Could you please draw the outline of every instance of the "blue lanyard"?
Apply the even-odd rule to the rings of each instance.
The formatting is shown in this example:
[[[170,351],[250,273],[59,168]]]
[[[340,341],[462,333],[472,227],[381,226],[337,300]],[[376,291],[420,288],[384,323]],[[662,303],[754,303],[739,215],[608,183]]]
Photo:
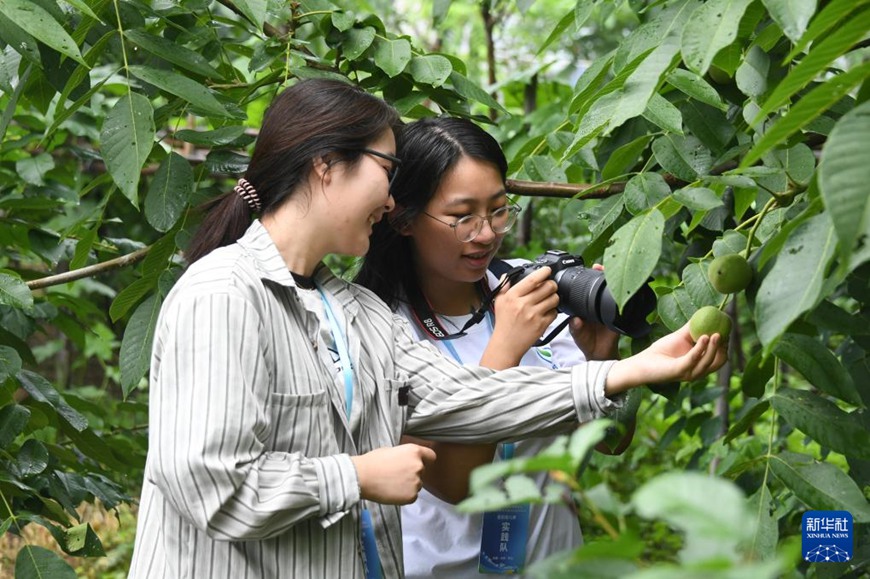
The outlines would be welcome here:
[[[464,363],[459,354],[452,343],[452,340],[442,340],[438,343],[445,345],[444,346],[455,360],[460,364]],[[500,447],[502,458],[506,460],[512,458],[514,454],[514,443],[502,443]],[[491,335],[493,331],[492,311],[488,311],[486,317],[489,329]]]
[[[347,345],[347,341],[328,300],[325,293],[320,285],[315,284],[320,294],[330,326],[331,332],[337,348],[345,385],[345,391],[346,397],[345,404],[348,421],[350,421],[353,398],[354,375],[352,362]]]

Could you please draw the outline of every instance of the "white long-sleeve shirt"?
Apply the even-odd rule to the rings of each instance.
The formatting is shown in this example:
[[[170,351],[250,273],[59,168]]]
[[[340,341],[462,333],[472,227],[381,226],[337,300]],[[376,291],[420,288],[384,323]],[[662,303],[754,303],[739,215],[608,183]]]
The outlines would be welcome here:
[[[483,577],[478,571],[483,521],[483,513],[460,513],[451,505],[423,489],[414,503],[402,507],[403,543],[406,577],[416,579],[471,579]],[[578,548],[582,543],[582,534],[576,514],[564,504],[545,504],[530,506],[525,563],[526,568],[558,552]],[[520,365],[550,368],[562,368],[584,363],[585,357],[565,328],[546,346],[529,348],[520,361]],[[495,327],[489,313],[486,319],[468,329],[465,335],[448,341],[429,341],[446,355],[459,358],[462,363],[477,365],[488,345]],[[549,447],[556,437],[542,437],[515,442],[514,457],[533,457]],[[414,323],[414,314],[409,304],[402,302],[396,311],[409,321],[414,336],[420,340],[428,340],[427,334]],[[453,332],[464,326],[469,316],[441,317],[447,331]],[[545,471],[532,476],[542,491],[552,482]],[[495,288],[500,281],[488,271],[486,280],[490,289]],[[564,320],[564,313],[542,335],[547,335]]]
[[[336,278],[323,266],[314,276],[338,307],[344,322],[356,378],[351,419],[345,415],[345,392],[319,330],[319,318],[299,298],[295,282],[266,230],[256,221],[238,243],[216,250],[191,266],[167,296],[158,318],[150,372],[149,449],[130,578],[364,578],[360,548],[360,511],[365,506],[371,511],[380,560],[386,577],[402,577],[402,542],[398,507],[361,501],[357,475],[350,456],[397,444],[403,432],[434,440],[497,441],[565,431],[608,412],[617,405],[604,396],[604,380],[612,362],[592,362],[561,371],[522,367],[500,372],[458,365],[412,337],[406,323],[369,291]]]

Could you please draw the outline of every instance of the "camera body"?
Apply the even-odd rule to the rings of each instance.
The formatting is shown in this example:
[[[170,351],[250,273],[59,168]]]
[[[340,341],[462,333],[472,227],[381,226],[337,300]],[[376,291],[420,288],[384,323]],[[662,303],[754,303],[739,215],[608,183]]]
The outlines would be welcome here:
[[[549,250],[530,262],[515,269],[508,277],[513,285],[541,267],[551,267],[550,278],[557,283],[559,300],[558,310],[570,316],[576,316],[588,321],[602,324],[614,331],[635,338],[647,335],[652,328],[645,318],[656,308],[656,295],[648,284],[644,284],[624,305],[621,313],[607,285],[604,272],[585,267],[582,257],[559,250]]]

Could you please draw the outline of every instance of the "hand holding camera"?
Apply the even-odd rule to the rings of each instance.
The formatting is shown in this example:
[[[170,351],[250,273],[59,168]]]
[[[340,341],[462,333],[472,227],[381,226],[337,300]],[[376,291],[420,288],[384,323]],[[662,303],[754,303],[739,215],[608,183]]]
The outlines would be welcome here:
[[[656,307],[656,296],[648,284],[641,287],[628,301],[620,313],[614,299],[607,286],[603,271],[598,269],[585,267],[582,258],[560,250],[549,250],[531,262],[513,269],[508,274],[509,280],[513,285],[542,268],[550,267],[550,279],[556,282],[559,299],[558,311],[581,318],[586,322],[599,323],[615,332],[635,338],[646,336],[652,329],[646,318]]]

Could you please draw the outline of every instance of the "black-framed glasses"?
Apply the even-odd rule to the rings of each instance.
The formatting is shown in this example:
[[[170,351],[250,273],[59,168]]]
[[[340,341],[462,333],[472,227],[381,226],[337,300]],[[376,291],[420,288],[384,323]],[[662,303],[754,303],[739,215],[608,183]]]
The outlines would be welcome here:
[[[518,214],[522,210],[519,206],[511,204],[499,208],[484,216],[471,214],[458,218],[454,223],[449,223],[429,214],[424,211],[423,214],[452,228],[457,239],[461,242],[472,242],[482,230],[484,222],[488,222],[494,233],[503,234],[510,230],[516,222]]]
[[[387,174],[390,187],[398,173],[398,170],[402,162],[398,157],[382,152],[367,148],[363,148],[358,150],[365,154],[367,154],[387,160],[391,162],[391,166],[387,170]]]

